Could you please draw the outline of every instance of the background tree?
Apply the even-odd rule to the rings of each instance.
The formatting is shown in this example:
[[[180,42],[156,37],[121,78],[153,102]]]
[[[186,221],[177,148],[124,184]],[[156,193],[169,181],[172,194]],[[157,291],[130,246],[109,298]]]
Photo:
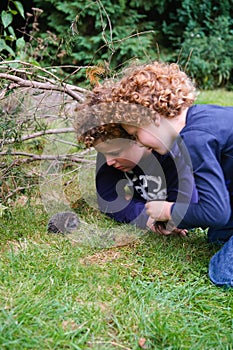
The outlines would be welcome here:
[[[216,0],[162,0],[138,1],[82,0],[55,0],[32,0],[30,7],[26,0],[16,1],[8,0],[5,4],[4,22],[2,14],[2,24],[0,44],[0,48],[7,44],[6,57],[19,57],[19,51],[25,60],[45,66],[64,66],[60,73],[71,83],[87,83],[85,70],[76,70],[71,66],[97,66],[104,77],[110,75],[133,59],[148,60],[159,59],[178,62],[196,81],[199,87],[203,89],[211,89],[224,86],[230,89],[233,83],[232,78],[233,62],[232,58],[233,48],[233,0],[224,0],[220,2]],[[12,16],[12,23],[6,21]],[[17,39],[14,39],[13,30]]]

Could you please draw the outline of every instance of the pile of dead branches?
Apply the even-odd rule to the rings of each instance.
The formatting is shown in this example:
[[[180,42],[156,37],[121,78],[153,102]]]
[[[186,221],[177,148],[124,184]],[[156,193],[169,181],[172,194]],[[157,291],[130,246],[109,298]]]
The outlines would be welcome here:
[[[71,164],[83,162],[94,162],[85,158],[86,152],[80,148],[77,144],[73,127],[73,122],[75,111],[77,104],[84,101],[87,91],[86,89],[67,83],[69,76],[62,80],[56,73],[56,68],[58,72],[61,67],[54,67],[46,69],[28,63],[15,60],[16,61],[4,61],[0,62],[0,110],[1,114],[0,129],[0,181],[1,187],[0,200],[4,201],[19,191],[23,190],[29,183],[24,180],[28,177],[35,178],[35,171],[31,169],[27,171],[23,170],[22,165],[47,161],[51,163],[67,166]],[[73,75],[81,69],[85,69],[87,67],[74,67]],[[41,174],[37,170],[36,177]]]

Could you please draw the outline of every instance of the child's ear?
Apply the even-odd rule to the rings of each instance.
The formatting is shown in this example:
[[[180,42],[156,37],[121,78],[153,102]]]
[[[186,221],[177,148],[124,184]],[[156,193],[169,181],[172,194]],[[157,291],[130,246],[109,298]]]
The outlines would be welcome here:
[[[154,123],[156,127],[159,127],[160,126],[161,118],[159,114],[156,114],[155,118],[154,119]]]

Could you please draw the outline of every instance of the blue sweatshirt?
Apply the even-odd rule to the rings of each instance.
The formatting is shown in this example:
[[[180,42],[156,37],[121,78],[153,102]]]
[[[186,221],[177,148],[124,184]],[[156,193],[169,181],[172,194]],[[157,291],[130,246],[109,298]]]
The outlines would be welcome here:
[[[232,214],[233,204],[233,107],[223,107],[212,105],[195,105],[188,109],[186,120],[186,125],[180,133],[181,138],[187,148],[190,158],[198,194],[198,203],[192,203],[185,209],[185,204],[179,203],[174,204],[172,210],[172,217],[174,222],[181,228],[202,227],[202,228],[211,227],[218,228],[227,224]],[[178,140],[178,147],[181,143]]]
[[[107,165],[105,157],[100,153],[97,154],[96,172],[96,186],[99,209],[118,222],[136,224],[137,227],[145,228],[148,218],[145,209],[145,203],[149,200],[166,200],[174,203],[178,197],[180,202],[185,203],[192,201],[197,201],[197,195],[193,183],[193,177],[185,163],[183,158],[179,157],[179,148],[175,146],[172,154],[161,155],[154,151],[150,154],[142,158],[135,168],[130,172],[123,172]],[[131,200],[126,200],[126,186],[131,195]]]

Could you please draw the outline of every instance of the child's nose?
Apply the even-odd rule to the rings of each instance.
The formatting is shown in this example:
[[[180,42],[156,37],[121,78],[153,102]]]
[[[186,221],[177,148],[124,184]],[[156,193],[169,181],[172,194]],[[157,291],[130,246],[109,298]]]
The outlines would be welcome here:
[[[106,161],[108,166],[111,166],[115,164],[115,159],[111,157],[106,157]]]

